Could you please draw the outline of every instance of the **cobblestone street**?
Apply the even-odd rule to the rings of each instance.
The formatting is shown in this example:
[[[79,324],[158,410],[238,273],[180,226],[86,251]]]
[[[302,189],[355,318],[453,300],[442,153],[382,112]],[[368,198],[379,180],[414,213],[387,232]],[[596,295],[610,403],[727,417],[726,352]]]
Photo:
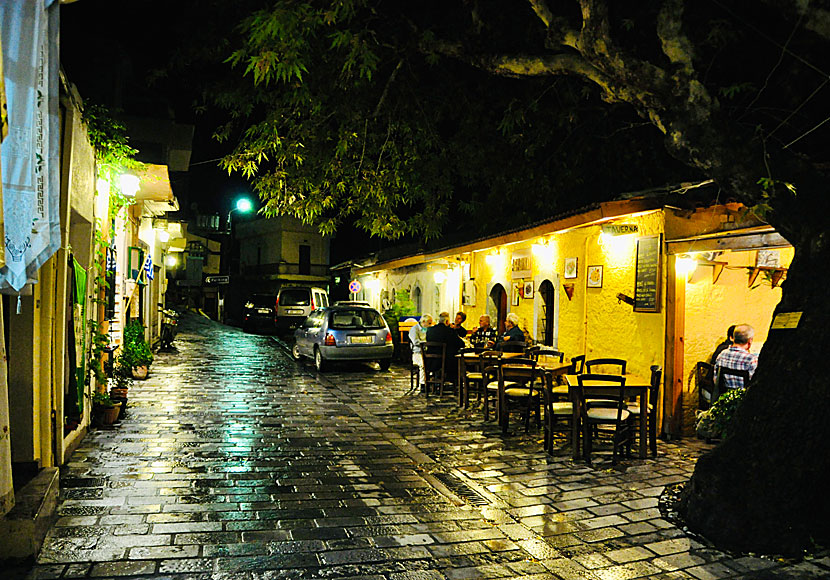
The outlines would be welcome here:
[[[634,578],[830,578],[830,556],[818,556],[796,563],[727,554],[703,545],[662,517],[657,502],[665,486],[685,481],[706,445],[699,441],[661,442],[657,459],[625,459],[618,468],[597,461],[593,468],[571,459],[563,438],[553,458],[542,452],[541,431],[503,435],[495,424],[483,422],[480,409],[460,411],[449,393],[440,398],[409,393],[409,371],[395,365],[390,373],[366,365],[344,366],[319,376],[310,365],[297,365],[273,337],[249,334],[190,316],[176,340],[178,354],[158,354],[147,381],[132,384],[126,418],[111,429],[91,431],[61,474],[60,517],[50,531],[29,578],[129,577],[190,579],[355,578],[378,580],[420,580],[493,578],[619,580]]]

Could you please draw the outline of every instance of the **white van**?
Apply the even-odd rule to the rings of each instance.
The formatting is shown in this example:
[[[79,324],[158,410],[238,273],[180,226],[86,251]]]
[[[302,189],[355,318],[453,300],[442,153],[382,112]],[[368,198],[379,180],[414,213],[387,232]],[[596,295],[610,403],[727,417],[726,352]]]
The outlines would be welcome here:
[[[278,329],[283,330],[294,328],[300,325],[313,310],[329,306],[327,290],[317,287],[295,286],[283,286],[277,294],[276,307],[276,325]]]

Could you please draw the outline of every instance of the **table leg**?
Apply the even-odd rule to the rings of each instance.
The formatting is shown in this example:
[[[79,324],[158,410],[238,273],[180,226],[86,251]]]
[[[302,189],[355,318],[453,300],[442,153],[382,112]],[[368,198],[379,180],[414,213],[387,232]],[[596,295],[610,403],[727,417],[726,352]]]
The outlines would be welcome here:
[[[458,357],[458,371],[457,375],[458,387],[458,406],[466,408],[467,407],[466,400],[467,402],[466,393],[467,386],[466,375],[462,357]]]
[[[572,413],[572,428],[571,433],[572,455],[573,459],[578,459],[580,456],[580,440],[579,442],[580,434],[580,411],[578,407],[579,402],[574,393],[571,396],[573,412]]]
[[[639,433],[639,454],[640,458],[647,458],[647,452],[648,410],[648,390],[645,390],[640,396],[640,410]]]

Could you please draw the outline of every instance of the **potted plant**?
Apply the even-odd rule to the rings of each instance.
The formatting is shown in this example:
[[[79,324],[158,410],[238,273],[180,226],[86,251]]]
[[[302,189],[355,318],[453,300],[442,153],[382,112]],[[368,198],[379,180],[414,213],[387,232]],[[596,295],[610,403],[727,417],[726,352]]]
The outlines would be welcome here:
[[[117,419],[120,411],[121,403],[114,402],[107,393],[96,393],[92,395],[93,409],[93,415],[95,423],[100,425],[107,426],[112,425]]]
[[[145,379],[149,371],[149,367],[153,361],[153,355],[147,342],[144,337],[144,325],[138,320],[132,320],[126,326],[124,332],[124,340],[118,360],[119,371],[131,374],[133,378],[140,379]]]
[[[118,418],[120,420],[124,415],[126,411],[128,390],[131,382],[131,371],[118,366],[114,371],[113,378],[109,380],[110,386],[109,394],[112,401],[121,403],[121,406]]]

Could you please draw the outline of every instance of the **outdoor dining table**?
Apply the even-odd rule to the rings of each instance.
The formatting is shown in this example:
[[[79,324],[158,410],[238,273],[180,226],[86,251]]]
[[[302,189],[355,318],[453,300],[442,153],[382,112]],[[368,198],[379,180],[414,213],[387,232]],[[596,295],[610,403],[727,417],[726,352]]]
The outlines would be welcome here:
[[[651,380],[635,374],[625,374],[625,383],[624,394],[625,398],[638,397],[640,408],[640,418],[648,418],[648,394]],[[571,440],[573,459],[579,458],[580,452],[579,438],[580,434],[580,415],[578,391],[578,375],[564,375],[573,407]],[[639,457],[644,459],[647,455],[647,420],[641,420],[639,426]],[[586,381],[584,387],[586,396],[601,389],[618,388],[617,386],[612,387],[602,386],[598,383],[592,387],[592,381]]]

